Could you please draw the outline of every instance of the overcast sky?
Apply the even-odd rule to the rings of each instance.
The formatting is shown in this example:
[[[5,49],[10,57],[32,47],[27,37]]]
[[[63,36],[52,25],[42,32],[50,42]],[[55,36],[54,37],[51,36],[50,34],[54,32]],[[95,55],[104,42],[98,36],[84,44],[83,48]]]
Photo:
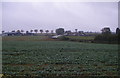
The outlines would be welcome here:
[[[2,30],[9,31],[21,29],[26,30],[37,29],[50,30],[54,30],[58,28],[63,28],[66,30],[70,30],[75,31],[75,29],[78,29],[80,31],[95,31],[100,32],[100,30],[104,27],[110,27],[112,31],[116,31],[115,30],[118,26],[118,3],[116,2],[3,2],[2,5]]]

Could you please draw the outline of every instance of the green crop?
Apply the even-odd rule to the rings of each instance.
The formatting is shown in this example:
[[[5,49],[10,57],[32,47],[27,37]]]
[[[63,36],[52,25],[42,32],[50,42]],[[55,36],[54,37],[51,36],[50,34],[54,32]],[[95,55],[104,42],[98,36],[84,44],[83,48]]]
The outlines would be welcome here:
[[[72,42],[64,41],[3,41],[2,45],[3,49],[2,50],[3,70],[3,74],[18,75],[24,75],[28,74],[32,75],[51,74],[63,74],[70,75],[74,74],[81,75],[105,75],[103,76],[110,75],[117,75],[118,71],[117,69],[118,67],[118,45],[99,44],[87,43]]]

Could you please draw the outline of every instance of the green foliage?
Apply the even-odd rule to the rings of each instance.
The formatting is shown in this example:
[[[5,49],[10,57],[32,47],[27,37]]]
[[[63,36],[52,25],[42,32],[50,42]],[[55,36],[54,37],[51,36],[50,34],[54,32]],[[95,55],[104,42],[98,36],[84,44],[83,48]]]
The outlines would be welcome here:
[[[92,42],[93,41],[95,36],[65,36],[70,39],[67,40],[71,41],[82,42]]]
[[[103,35],[110,35],[112,33],[109,31],[105,31],[107,32],[102,32]]]
[[[60,40],[67,41],[69,41],[82,42],[92,42],[93,41],[95,36],[62,36],[57,38]]]
[[[57,36],[58,35],[63,35],[64,33],[64,29],[62,28],[58,28],[60,29],[56,29]]]
[[[109,27],[106,27],[102,29],[102,34],[105,35],[110,35],[111,33],[111,31]]]
[[[84,40],[94,40],[95,36],[65,36],[71,39]]]
[[[64,36],[61,36],[57,38],[60,40],[64,40],[62,41],[66,40],[65,41],[70,39]]]
[[[116,28],[116,33],[117,35],[120,34],[120,29],[118,28]]]
[[[114,34],[99,34],[101,35],[97,35],[94,40],[94,42],[105,43],[118,43],[118,35]]]
[[[37,33],[38,31],[38,29],[36,29],[33,31]]]
[[[2,37],[3,42],[4,41],[8,40],[9,41],[14,41],[12,40],[17,41],[45,41],[47,38],[49,41],[49,37],[47,36],[6,36]]]
[[[83,43],[72,42],[62,41],[13,41],[15,40],[7,41],[8,40],[4,41],[3,39],[3,43],[2,45],[3,49],[2,50],[2,54],[3,58],[2,59],[3,64],[2,69],[3,69],[2,73],[4,74],[13,75],[36,75],[41,76],[46,74],[51,75],[68,75],[68,76],[73,74],[86,75],[103,75],[101,76],[108,75],[117,75],[118,55],[118,46],[116,45],[101,44]]]

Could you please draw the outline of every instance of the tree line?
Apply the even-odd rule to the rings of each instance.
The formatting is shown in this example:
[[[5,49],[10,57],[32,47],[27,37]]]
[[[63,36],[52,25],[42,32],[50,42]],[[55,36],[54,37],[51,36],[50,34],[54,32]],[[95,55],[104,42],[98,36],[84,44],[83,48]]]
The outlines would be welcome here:
[[[35,33],[33,32],[37,33],[40,32],[41,33],[46,32],[46,33],[50,32],[49,30],[42,31],[44,30],[40,29],[40,30],[37,29],[28,31],[20,30],[15,30],[17,31],[13,30],[10,32],[12,32],[25,33],[23,32],[28,33]],[[52,34],[53,32],[53,30],[51,30],[51,32]],[[5,31],[2,31],[3,34]]]
[[[116,33],[114,34],[112,34],[110,28],[104,28],[100,31],[102,31],[102,33],[96,36],[94,40],[94,42],[103,43],[111,43],[109,44],[113,43],[117,43],[120,44],[120,29],[118,28],[116,28]]]
[[[86,42],[99,43],[103,43],[116,44],[120,44],[120,29],[118,28],[116,28],[116,32],[115,33],[111,32],[110,28],[108,27],[103,28],[101,31],[103,32],[101,34],[95,35],[95,36],[94,40],[87,40],[89,41],[85,40],[79,40],[75,39],[71,41],[77,41],[80,42],[78,41],[82,42]],[[69,41],[72,40],[65,36],[63,36],[58,39],[62,40],[66,40]],[[59,34],[63,34],[64,32],[64,30],[62,29],[58,30],[60,29],[57,30],[59,36]],[[77,29],[74,30],[77,32]]]

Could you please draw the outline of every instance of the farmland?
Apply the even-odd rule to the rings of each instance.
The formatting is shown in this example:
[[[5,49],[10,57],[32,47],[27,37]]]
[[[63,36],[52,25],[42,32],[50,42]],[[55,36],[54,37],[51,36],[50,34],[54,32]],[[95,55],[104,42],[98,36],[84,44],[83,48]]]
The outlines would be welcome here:
[[[27,75],[36,76],[34,75],[40,76],[45,75],[49,75],[60,76],[58,75],[67,76],[74,76],[72,75],[79,76],[117,76],[118,74],[118,45],[112,44],[103,44],[83,43],[78,42],[62,41],[55,41],[51,39],[44,37],[35,36],[27,37],[15,36],[17,37],[3,37],[2,50],[3,70],[3,74],[10,75]]]
[[[69,38],[69,41],[73,41],[82,42],[93,42],[93,41],[95,37],[96,36],[66,36],[66,38]]]
[[[94,40],[95,37],[93,36],[69,36],[67,37],[71,39],[82,40]]]

